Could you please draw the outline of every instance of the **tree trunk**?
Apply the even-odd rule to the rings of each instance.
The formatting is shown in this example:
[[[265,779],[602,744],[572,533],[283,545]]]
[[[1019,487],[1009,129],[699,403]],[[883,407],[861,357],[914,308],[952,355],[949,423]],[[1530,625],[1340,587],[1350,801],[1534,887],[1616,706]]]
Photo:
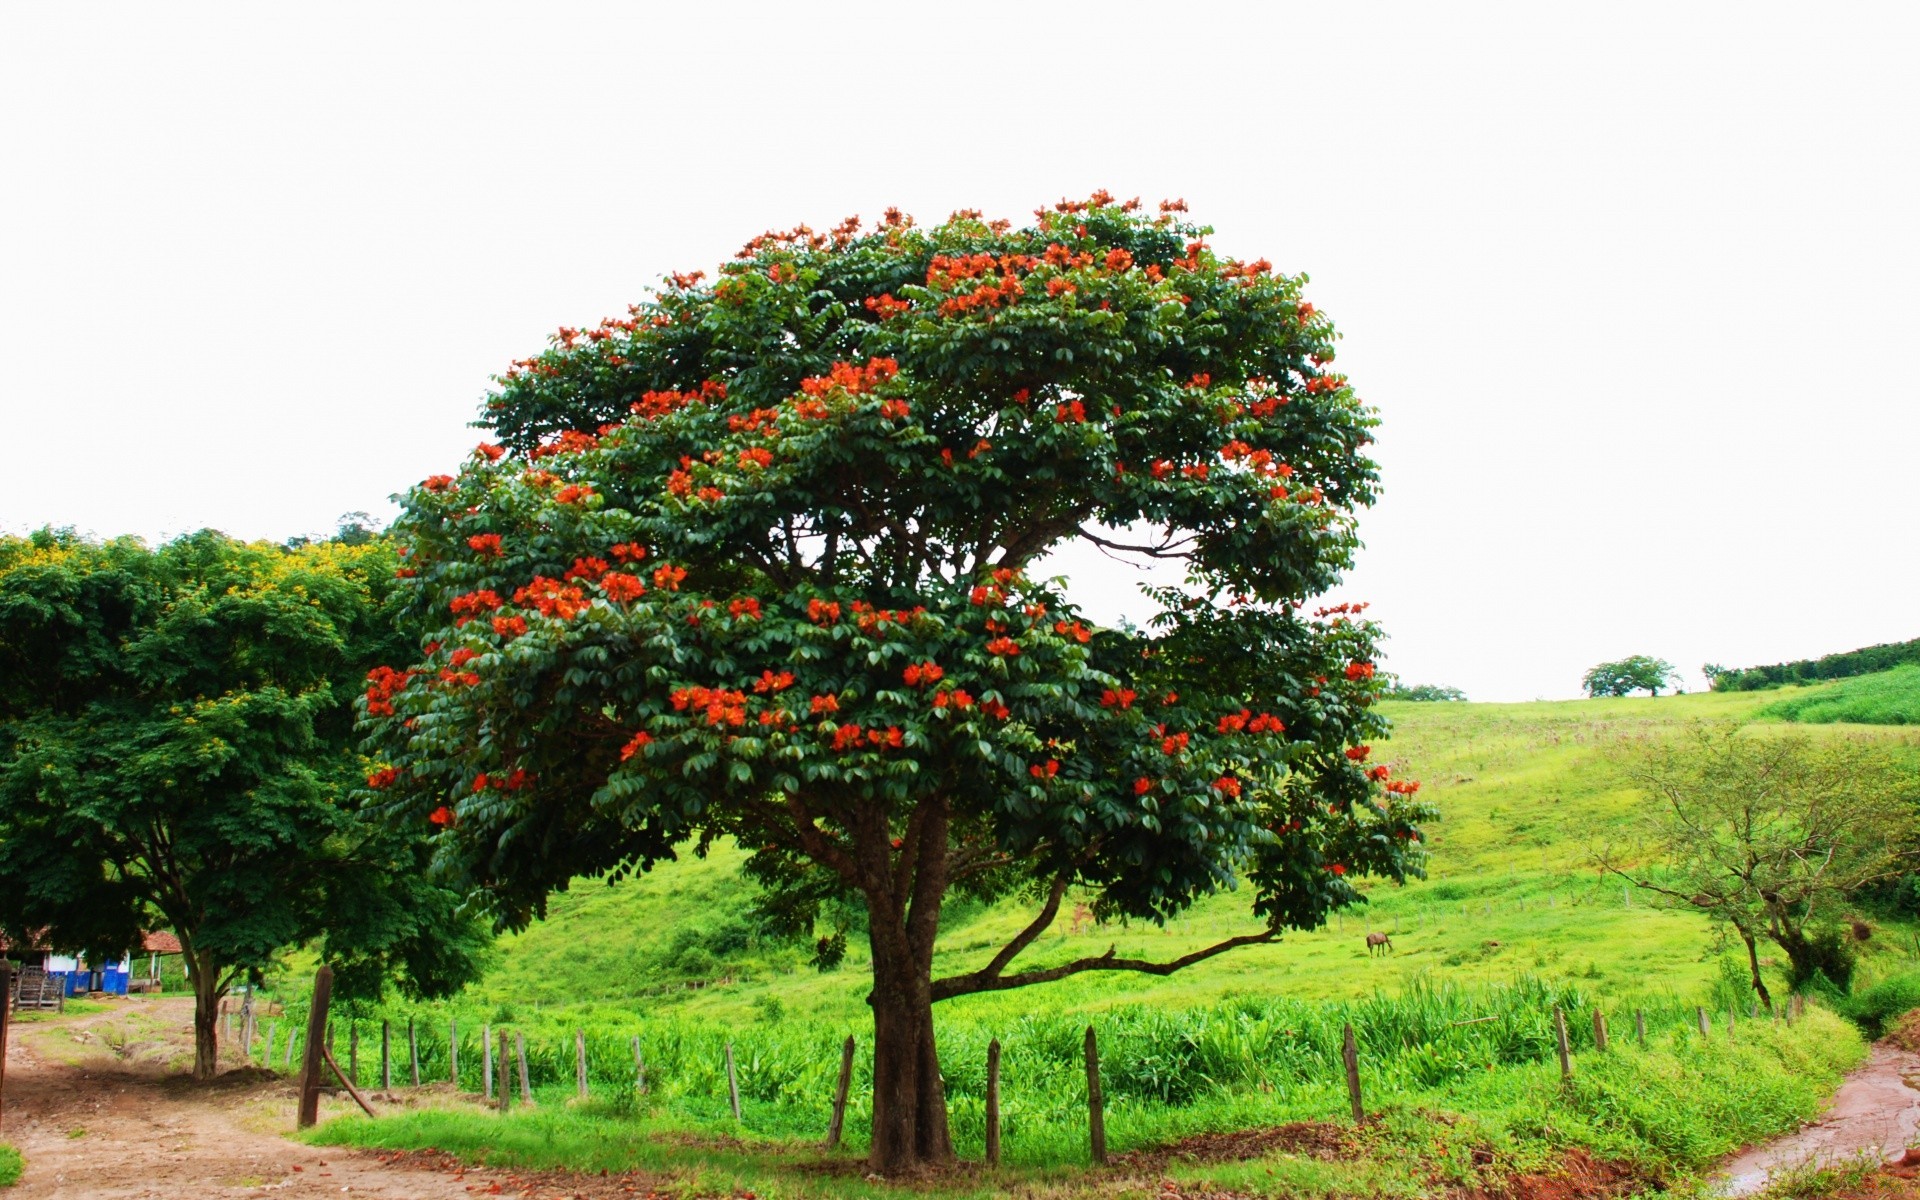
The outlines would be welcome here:
[[[192,958],[192,982],[195,998],[194,1026],[195,1042],[194,1078],[203,1080],[210,1079],[217,1073],[218,1047],[218,1011],[222,994],[219,988],[219,969],[208,954],[194,954]]]
[[[1738,931],[1747,947],[1752,984],[1761,1002],[1771,1011],[1773,1003],[1769,992],[1763,981],[1760,963],[1757,955],[1756,940],[1753,934],[1743,928]]]

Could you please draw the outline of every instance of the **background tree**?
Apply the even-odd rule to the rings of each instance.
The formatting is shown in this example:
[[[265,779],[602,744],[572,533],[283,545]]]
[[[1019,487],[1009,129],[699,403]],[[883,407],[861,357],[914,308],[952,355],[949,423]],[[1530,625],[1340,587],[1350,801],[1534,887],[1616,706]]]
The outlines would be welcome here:
[[[364,762],[350,751],[352,695],[369,664],[395,650],[391,605],[396,557],[384,541],[285,548],[200,532],[151,550],[132,538],[96,544],[66,533],[43,531],[26,538],[0,538],[0,879],[0,925],[15,932],[45,926],[59,944],[116,954],[137,944],[141,927],[164,923],[179,935],[195,993],[196,1077],[216,1069],[216,1013],[222,995],[285,948],[317,939],[323,954],[341,965],[344,995],[376,993],[390,977],[413,993],[441,991],[468,979],[484,932],[456,912],[458,895],[424,883],[425,839],[360,819],[355,798],[364,788]]]
[[[1460,689],[1447,686],[1426,684],[1402,686],[1396,684],[1387,688],[1382,694],[1383,699],[1420,702],[1463,702],[1467,700],[1466,694]]]
[[[1756,942],[1765,937],[1787,954],[1795,987],[1823,974],[1840,987],[1847,986],[1852,963],[1839,922],[1842,904],[1856,891],[1898,876],[1913,864],[1920,777],[1870,742],[1699,725],[1686,736],[1617,752],[1616,766],[1624,778],[1647,793],[1651,857],[1637,863],[1610,849],[1600,855],[1603,867],[1639,886],[1730,925],[1746,948],[1753,987],[1763,1003],[1773,1003],[1761,974]]]
[[[1590,697],[1626,696],[1637,690],[1647,690],[1651,696],[1657,696],[1662,689],[1678,682],[1678,671],[1670,662],[1644,655],[1635,655],[1618,661],[1599,664],[1588,670],[1581,683]]]
[[[1416,789],[1372,761],[1375,627],[1349,605],[1302,611],[1351,561],[1355,511],[1373,498],[1372,413],[1331,370],[1333,329],[1270,264],[1219,258],[1173,204],[1155,218],[1099,195],[1046,212],[1025,230],[964,213],[929,231],[892,211],[879,226],[756,237],[711,287],[696,273],[596,329],[561,329],[545,352],[515,364],[485,408],[504,445],[483,444],[458,476],[433,476],[407,496],[400,523],[422,656],[369,679],[367,726],[387,756],[392,811],[413,823],[440,822],[442,859],[490,895],[504,925],[523,924],[576,875],[644,869],[689,842],[737,838],[773,909],[805,928],[830,904],[866,910],[875,1023],[872,1165],[887,1174],[952,1157],[931,1012],[937,1000],[1095,971],[1164,972],[1323,922],[1366,872],[1398,880],[1419,868]],[[1158,921],[1239,880],[1249,883],[1259,927],[1165,963],[1102,955],[1026,971],[1012,969],[1077,887],[1099,914]],[[1188,585],[1156,594],[1166,613],[1149,630],[1096,628],[1030,565],[1075,538],[1126,559],[1182,563]],[[974,969],[935,981],[930,972],[943,899],[954,890],[972,897],[1031,896],[1033,922]]]

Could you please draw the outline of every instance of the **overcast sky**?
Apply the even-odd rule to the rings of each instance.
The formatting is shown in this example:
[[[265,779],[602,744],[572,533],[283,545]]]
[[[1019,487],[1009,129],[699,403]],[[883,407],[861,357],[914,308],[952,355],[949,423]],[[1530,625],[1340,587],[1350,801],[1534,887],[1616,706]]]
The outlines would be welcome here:
[[[344,511],[391,514],[390,493],[458,461],[489,377],[557,328],[619,313],[669,269],[709,270],[760,230],[901,206],[928,221],[964,206],[1018,219],[1062,196],[1185,197],[1224,251],[1311,275],[1308,295],[1344,332],[1340,365],[1380,412],[1384,497],[1361,521],[1367,549],[1339,599],[1371,599],[1390,634],[1388,667],[1489,700],[1571,696],[1592,662],[1638,652],[1698,664],[1750,665],[1920,636],[1915,331],[1920,324],[1919,8],[1863,5],[1539,5],[1074,5],[1012,4],[517,6],[9,5],[0,24],[0,530],[52,524],[158,538],[204,526],[270,539],[327,531]],[[1133,608],[1125,570],[1079,555],[1061,562],[1096,616]]]

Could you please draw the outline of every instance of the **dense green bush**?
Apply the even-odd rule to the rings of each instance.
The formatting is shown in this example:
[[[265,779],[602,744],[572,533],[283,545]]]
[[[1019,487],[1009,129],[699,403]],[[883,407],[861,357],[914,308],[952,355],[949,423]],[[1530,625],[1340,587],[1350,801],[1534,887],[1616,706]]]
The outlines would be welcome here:
[[[18,1150],[5,1143],[0,1143],[0,1188],[9,1187],[17,1181],[24,1168],[24,1162]]]
[[[1852,1021],[1871,1037],[1881,1036],[1887,1021],[1920,1006],[1920,971],[1909,971],[1884,978],[1850,993],[1840,993],[1828,986],[1817,989],[1836,1012]]]
[[[1888,725],[1920,725],[1920,665],[1911,664],[1878,673],[1850,679],[1775,702],[1759,711],[1762,716],[1804,723],[1850,723]]]

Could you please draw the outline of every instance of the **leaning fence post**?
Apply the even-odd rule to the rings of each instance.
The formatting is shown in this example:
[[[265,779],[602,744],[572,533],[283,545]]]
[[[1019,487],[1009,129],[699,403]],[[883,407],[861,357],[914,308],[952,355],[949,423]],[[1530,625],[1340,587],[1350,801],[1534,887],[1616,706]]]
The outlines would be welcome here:
[[[739,1095],[732,1044],[730,1040],[725,1043],[724,1054],[731,1109],[736,1123],[741,1119],[741,1113]]]
[[[383,1090],[391,1091],[392,1084],[390,1032],[390,1022],[384,1018],[381,1023],[381,1073]]]
[[[12,1001],[12,965],[0,956],[0,1120],[4,1119],[4,1085],[6,1048]]]
[[[532,1100],[529,1083],[528,1068],[525,1050],[523,1032],[515,1031],[515,1047],[522,1104],[530,1104]]]
[[[1696,1011],[1698,1025],[1700,1034],[1704,1038],[1710,1036],[1710,1028],[1708,1019],[1703,1007],[1697,1006]]]
[[[1087,1028],[1084,1040],[1085,1063],[1087,1076],[1089,1112],[1090,1155],[1093,1165],[1103,1165],[1107,1162],[1103,1096],[1100,1080],[1098,1053],[1095,1030],[1091,1023]]]
[[[349,1021],[349,1064],[348,1073],[353,1082],[357,1085],[359,1080],[358,1063],[358,1055],[359,1039],[357,1021]]]
[[[1596,1007],[1592,1013],[1595,1043],[1596,1052],[1606,1051],[1608,1043],[1608,1031],[1606,1019],[1601,1009]]]
[[[408,1023],[408,1043],[410,1059],[411,1077],[411,1086],[418,1088],[421,1083],[420,1067],[415,1019],[410,1016]]]
[[[1358,1125],[1364,1123],[1365,1115],[1358,1068],[1357,1041],[1351,1024],[1347,1023],[1344,1028],[1342,1056],[1353,1121]]]
[[[576,1029],[576,1063],[577,1091],[579,1098],[586,1099],[589,1094],[587,1063],[584,1030]]]
[[[1572,1076],[1572,1066],[1563,1009],[1557,1006],[1553,1010],[1553,1019],[1557,1050],[1563,1081],[1569,1081]]]
[[[284,1068],[286,1072],[291,1073],[291,1070],[296,1044],[299,1039],[296,1030],[290,1029],[288,1040],[285,1047],[285,1061]]]
[[[1646,1031],[1644,1010],[1637,1008],[1635,1017],[1636,1037],[1641,1049],[1646,1049]]]
[[[830,1150],[839,1148],[841,1143],[846,1105],[848,1100],[855,1049],[854,1037],[848,1036],[842,1046],[841,1063],[832,1108],[825,1147]],[[991,1098],[988,1102],[990,1114],[992,1103]],[[991,1081],[989,1087],[991,1096]]]
[[[270,1021],[263,1057],[263,1062],[270,1071],[272,1059],[273,1059],[277,1032],[277,1022]]]
[[[319,1097],[332,978],[331,968],[323,964],[317,969],[309,1013],[303,1074],[298,1108],[297,1125],[302,1129],[317,1124]]]
[[[457,1090],[459,1083],[457,1018],[449,1018],[449,1059],[450,1081]]]
[[[481,1048],[483,1064],[483,1094],[486,1101],[491,1102],[494,1098],[493,1046],[491,1037],[490,1024],[483,1023]]]
[[[1000,1044],[996,1038],[990,1040],[988,1048],[985,1105],[985,1150],[986,1164],[990,1167],[997,1167],[1000,1162],[1000,1119],[999,1106]]]
[[[636,1034],[632,1039],[632,1051],[635,1065],[636,1077],[635,1087],[637,1093],[646,1093],[645,1068],[640,1039]]]

